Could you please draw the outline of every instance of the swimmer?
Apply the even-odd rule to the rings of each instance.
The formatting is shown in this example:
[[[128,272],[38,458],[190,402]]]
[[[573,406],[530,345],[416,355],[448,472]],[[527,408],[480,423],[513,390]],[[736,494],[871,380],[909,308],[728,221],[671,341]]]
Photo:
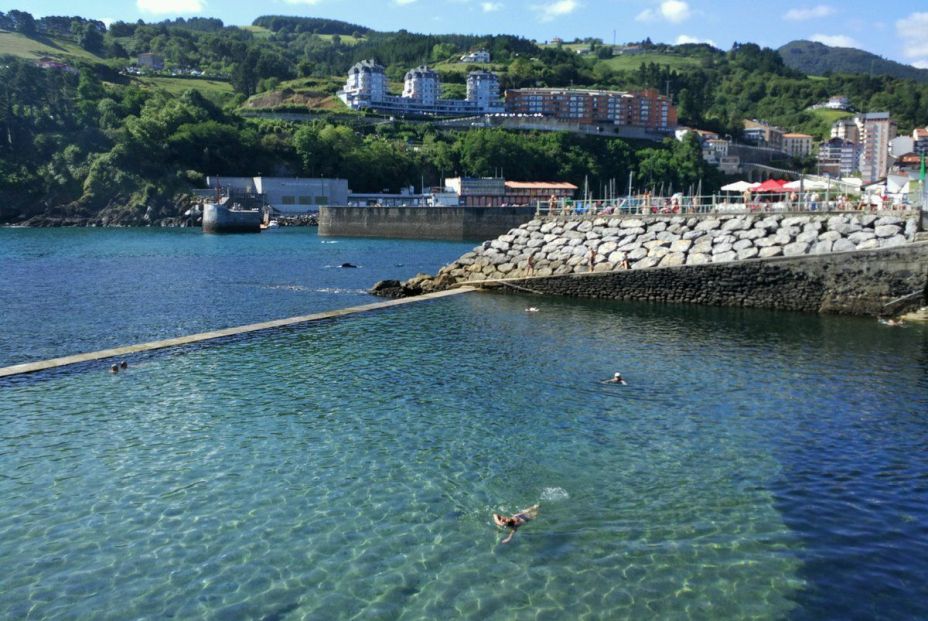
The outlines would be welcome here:
[[[126,369],[128,365],[126,361],[124,360],[119,363],[120,370],[121,369]]]
[[[518,528],[537,517],[539,508],[537,504],[522,510],[522,511],[510,517],[495,513],[493,515],[494,522],[497,526],[510,529],[510,533],[501,543],[506,544],[511,540]]]
[[[902,320],[898,320],[890,318],[880,318],[879,321],[881,324],[893,327],[898,327],[904,325]]]
[[[539,309],[536,307],[529,307],[525,309],[525,312],[539,312]]]
[[[119,366],[115,363],[111,365],[110,370],[111,373],[115,374],[119,372]]]
[[[624,385],[627,385],[627,383],[622,376],[620,372],[615,372],[613,377],[602,381],[602,383],[612,383]]]

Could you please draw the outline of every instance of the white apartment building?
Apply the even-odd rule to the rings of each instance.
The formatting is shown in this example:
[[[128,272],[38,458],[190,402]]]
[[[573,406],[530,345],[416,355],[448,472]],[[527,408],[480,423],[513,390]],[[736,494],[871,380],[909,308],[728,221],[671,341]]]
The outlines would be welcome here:
[[[811,135],[799,133],[784,133],[782,140],[783,150],[792,157],[797,158],[801,158],[806,157],[812,154],[813,137]]]
[[[875,112],[858,115],[854,120],[857,125],[860,138],[860,151],[859,168],[864,183],[870,183],[887,176],[889,167],[889,143],[896,135],[896,124],[890,117],[889,112]]]
[[[404,89],[401,97],[407,98],[423,105],[434,105],[440,97],[440,86],[438,74],[426,65],[422,65],[407,72],[404,78]]]
[[[844,177],[850,176],[857,171],[859,159],[859,149],[857,144],[840,138],[833,138],[819,145],[818,158],[822,172],[829,172],[833,170],[835,176]]]
[[[356,63],[349,71],[345,86],[338,92],[338,96],[349,108],[358,110],[367,108],[389,114],[412,115],[470,115],[503,112],[504,106],[500,98],[500,86],[498,77],[490,71],[471,71],[467,79],[467,99],[441,99],[440,82],[437,72],[424,65],[407,72],[405,76],[403,94],[399,96],[387,94],[387,81],[383,67],[371,60]]]
[[[913,151],[919,155],[928,155],[928,128],[915,128],[912,135],[913,141]]]
[[[856,122],[852,119],[841,119],[832,124],[830,138],[838,138],[857,144],[860,140],[859,130]]]

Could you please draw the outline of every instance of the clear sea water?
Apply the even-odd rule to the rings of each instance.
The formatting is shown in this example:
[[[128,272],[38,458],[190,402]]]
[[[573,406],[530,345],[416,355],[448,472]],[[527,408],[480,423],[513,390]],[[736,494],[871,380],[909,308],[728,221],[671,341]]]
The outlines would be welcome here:
[[[781,619],[920,619],[928,617],[928,334],[924,326],[884,327],[871,320],[758,311],[471,294],[135,358],[118,376],[95,364],[0,383],[0,618],[21,619]],[[9,363],[372,301],[362,292],[375,280],[434,270],[473,245],[373,240],[323,241],[304,228],[254,236],[209,237],[183,231],[0,231],[2,357]],[[513,512],[539,502],[541,514],[504,546],[490,513]],[[617,369],[629,380],[627,387],[600,383]],[[363,266],[357,270],[326,268],[347,261]]]

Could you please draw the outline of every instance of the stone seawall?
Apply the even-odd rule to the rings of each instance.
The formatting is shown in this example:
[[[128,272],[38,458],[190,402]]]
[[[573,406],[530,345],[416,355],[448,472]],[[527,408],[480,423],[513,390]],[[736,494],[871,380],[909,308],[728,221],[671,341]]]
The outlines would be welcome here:
[[[556,295],[761,307],[777,309],[871,315],[886,313],[887,304],[908,295],[907,306],[924,305],[928,274],[928,243],[915,243],[918,226],[917,214],[876,215],[847,212],[834,214],[779,215],[766,214],[708,217],[666,216],[601,218],[590,220],[533,220],[482,245],[441,269],[435,277],[420,275],[401,284],[394,281],[379,288],[384,295],[402,295],[447,288],[462,283]]]
[[[332,206],[320,208],[319,236],[377,237],[415,239],[468,240],[482,240],[494,238],[529,221],[536,214],[533,207],[347,207]]]
[[[529,292],[563,296],[608,299],[624,299],[726,306],[735,306],[872,316],[903,312],[925,305],[928,282],[928,241],[891,248],[831,254],[749,260],[738,262],[632,270],[587,274],[574,274],[500,281],[483,281],[482,287],[510,292]],[[892,301],[921,292],[903,306],[887,307]]]
[[[913,241],[918,227],[915,213],[908,216],[845,213],[828,215],[740,215],[703,218],[685,217],[600,218],[593,220],[533,220],[477,248],[441,270],[438,279],[450,282],[477,281],[528,276],[543,276],[643,268],[704,265],[760,258],[785,257],[898,247]]]

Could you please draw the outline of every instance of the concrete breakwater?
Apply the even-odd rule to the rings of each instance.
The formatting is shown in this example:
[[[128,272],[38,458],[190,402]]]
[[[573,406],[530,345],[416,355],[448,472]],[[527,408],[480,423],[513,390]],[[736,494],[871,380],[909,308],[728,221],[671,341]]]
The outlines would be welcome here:
[[[320,208],[319,223],[319,236],[375,237],[415,239],[479,240],[494,238],[530,220],[535,214],[534,207],[352,207],[329,206]]]
[[[588,220],[533,220],[486,243],[441,269],[435,277],[421,275],[392,288],[381,284],[384,294],[400,295],[445,288],[465,282],[495,289],[503,280],[510,289],[585,297],[656,300],[876,315],[893,299],[911,295],[915,305],[928,282],[928,244],[913,244],[917,231],[916,215],[890,215],[842,213],[798,215],[760,214],[701,218],[681,216],[619,217]]]

